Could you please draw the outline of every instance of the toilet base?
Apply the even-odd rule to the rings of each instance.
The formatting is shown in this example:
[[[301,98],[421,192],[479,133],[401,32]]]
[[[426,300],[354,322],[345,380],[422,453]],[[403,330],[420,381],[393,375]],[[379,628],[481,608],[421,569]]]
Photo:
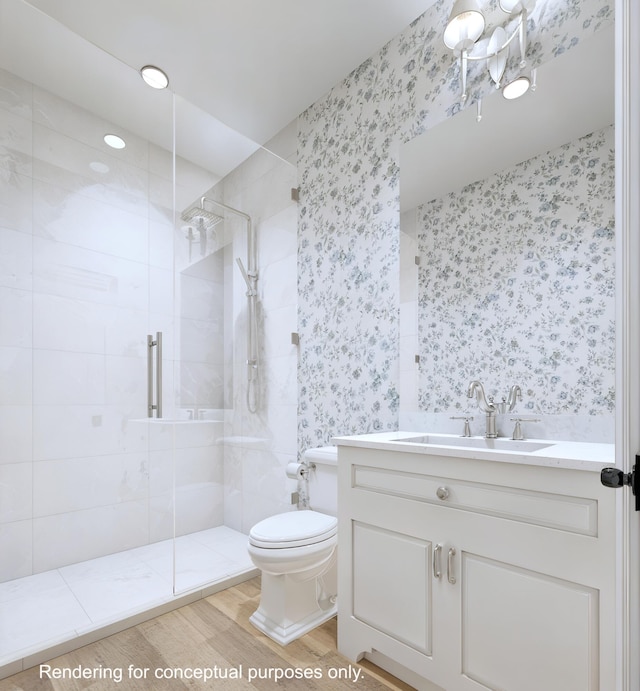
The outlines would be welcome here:
[[[288,575],[274,575],[263,572],[260,605],[249,620],[260,631],[281,645],[286,645],[312,630],[337,614],[335,589],[331,589],[333,595],[327,595],[323,587],[324,581],[323,577],[309,579],[305,581],[300,581]],[[327,573],[327,581],[332,582],[332,573]]]
[[[337,615],[337,605],[334,604],[329,610],[320,610],[316,613],[298,622],[284,626],[278,624],[264,616],[259,609],[252,615],[250,616],[249,621],[259,630],[273,640],[283,646],[285,646]]]

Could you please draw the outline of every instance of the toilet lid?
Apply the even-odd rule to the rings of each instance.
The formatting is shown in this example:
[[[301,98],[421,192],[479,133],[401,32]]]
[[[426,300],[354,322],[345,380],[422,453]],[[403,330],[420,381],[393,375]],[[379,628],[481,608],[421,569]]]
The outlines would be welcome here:
[[[337,531],[337,518],[311,510],[302,510],[283,513],[270,517],[256,524],[251,530],[249,536],[251,544],[258,547],[271,548],[283,548],[307,545],[323,541],[335,535]]]

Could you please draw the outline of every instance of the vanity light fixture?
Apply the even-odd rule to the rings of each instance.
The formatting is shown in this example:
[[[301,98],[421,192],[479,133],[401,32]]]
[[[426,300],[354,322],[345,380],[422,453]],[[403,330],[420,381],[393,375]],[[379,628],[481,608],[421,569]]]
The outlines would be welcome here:
[[[526,65],[527,35],[527,16],[535,6],[537,0],[499,0],[500,9],[509,15],[506,26],[514,26],[508,30],[502,26],[497,26],[489,38],[478,43],[485,27],[485,18],[481,11],[477,0],[455,0],[443,37],[445,45],[452,50],[459,62],[461,85],[461,99],[464,104],[467,98],[467,77],[468,61],[488,61],[488,70],[496,88],[500,88],[506,67],[510,44],[517,37],[519,38],[520,58],[519,66],[522,70]]]
[[[528,91],[534,92],[537,86],[536,82],[537,76],[537,69],[532,69],[529,76],[521,75],[503,86],[502,91],[504,98],[511,100],[518,98],[525,94]]]
[[[109,133],[104,135],[103,139],[106,144],[110,147],[116,149],[124,149],[126,146],[126,142],[120,136],[113,134]]]
[[[528,77],[524,76],[520,76],[503,86],[502,93],[505,99],[511,100],[519,98],[529,90],[531,83]]]
[[[164,89],[168,87],[169,81],[168,77],[164,71],[157,67],[152,65],[146,65],[140,69],[140,73],[144,81],[153,88],[158,89]]]

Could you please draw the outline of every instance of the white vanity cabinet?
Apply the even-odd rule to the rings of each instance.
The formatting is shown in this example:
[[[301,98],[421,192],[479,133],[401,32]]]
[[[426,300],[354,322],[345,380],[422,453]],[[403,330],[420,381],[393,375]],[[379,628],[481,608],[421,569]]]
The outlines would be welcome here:
[[[443,455],[432,449],[425,453],[344,445],[339,442],[339,568],[338,650],[354,662],[364,655],[419,689],[518,691],[609,691],[615,687],[614,652],[615,579],[614,492],[600,485],[599,466],[590,471]]]

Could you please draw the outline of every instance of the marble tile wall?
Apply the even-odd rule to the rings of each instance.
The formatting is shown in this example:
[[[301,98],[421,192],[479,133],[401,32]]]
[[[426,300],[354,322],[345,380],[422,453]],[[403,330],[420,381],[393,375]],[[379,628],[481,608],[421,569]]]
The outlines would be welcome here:
[[[132,133],[125,133],[127,148],[117,153],[102,143],[102,135],[115,126],[5,71],[0,73],[0,312],[0,553],[0,580],[8,580],[172,536],[174,439],[181,464],[177,477],[178,533],[218,526],[222,520],[222,452],[212,445],[219,434],[213,421],[174,433],[146,421],[146,334],[161,330],[165,335],[165,409],[170,416],[174,408],[177,375],[173,277],[173,215],[164,200],[172,198],[172,156]],[[216,178],[194,168],[189,175],[204,189]],[[178,181],[176,191],[180,203],[194,195]],[[171,99],[164,114],[171,126]]]
[[[298,351],[291,341],[291,334],[297,330],[297,204],[291,199],[291,190],[297,187],[296,152],[296,126],[295,121],[218,184],[209,195],[251,216],[256,235],[258,279],[258,380],[256,413],[249,412],[246,404],[247,382],[246,362],[247,356],[247,311],[246,286],[235,261],[238,257],[247,265],[246,225],[240,220],[229,224],[233,229],[232,242],[226,246],[226,320],[227,341],[225,351],[227,379],[225,386],[225,406],[227,410],[225,445],[225,525],[246,533],[256,522],[276,513],[294,508],[290,502],[290,492],[296,489],[296,483],[285,476],[286,463],[296,459],[297,391],[296,376]]]

